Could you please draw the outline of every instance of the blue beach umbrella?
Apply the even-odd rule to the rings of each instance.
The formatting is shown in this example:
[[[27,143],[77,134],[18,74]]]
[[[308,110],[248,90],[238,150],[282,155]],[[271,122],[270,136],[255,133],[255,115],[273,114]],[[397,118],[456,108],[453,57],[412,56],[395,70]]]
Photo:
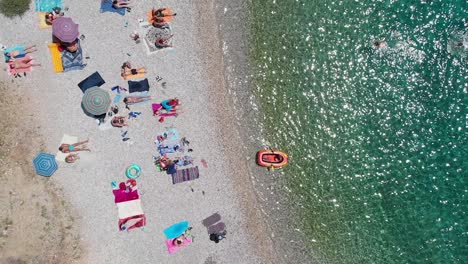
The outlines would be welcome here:
[[[184,232],[189,228],[189,222],[187,221],[182,221],[184,222],[180,222],[173,225],[164,230],[163,232],[167,238],[168,239],[174,239],[185,233]]]
[[[54,155],[42,152],[40,152],[33,161],[33,164],[35,168],[37,174],[48,177],[50,176],[58,169],[58,165],[55,159]]]

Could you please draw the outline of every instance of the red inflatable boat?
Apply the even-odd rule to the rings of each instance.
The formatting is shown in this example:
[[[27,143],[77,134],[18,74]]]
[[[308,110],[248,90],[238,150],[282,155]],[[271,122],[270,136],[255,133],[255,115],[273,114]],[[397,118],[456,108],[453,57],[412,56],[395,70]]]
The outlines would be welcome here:
[[[288,155],[279,150],[260,150],[257,154],[257,162],[259,166],[274,168],[280,168],[284,166],[288,163]]]

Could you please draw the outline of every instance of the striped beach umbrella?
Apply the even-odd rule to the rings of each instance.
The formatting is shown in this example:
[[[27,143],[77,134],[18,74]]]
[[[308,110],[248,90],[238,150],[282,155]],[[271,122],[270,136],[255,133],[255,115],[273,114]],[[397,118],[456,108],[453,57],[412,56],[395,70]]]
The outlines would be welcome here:
[[[79,25],[75,23],[74,22],[71,18],[67,17],[59,17],[54,20],[53,19],[52,28],[52,34],[61,41],[63,42],[70,43],[74,41],[78,38],[79,34],[78,27]]]
[[[178,237],[184,233],[189,227],[189,222],[185,221],[174,224],[163,231],[167,239],[173,239]]]
[[[92,115],[98,116],[106,113],[111,103],[111,99],[109,93],[105,90],[98,87],[93,87],[86,90],[83,96],[82,103],[83,109],[87,112]]]
[[[42,152],[40,152],[33,161],[33,164],[35,168],[37,174],[48,177],[50,176],[58,169],[58,165],[55,159],[54,155]]]

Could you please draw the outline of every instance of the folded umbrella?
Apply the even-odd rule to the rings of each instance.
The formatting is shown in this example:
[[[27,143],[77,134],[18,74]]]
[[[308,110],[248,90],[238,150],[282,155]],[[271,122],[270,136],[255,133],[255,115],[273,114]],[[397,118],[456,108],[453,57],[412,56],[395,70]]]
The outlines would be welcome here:
[[[79,34],[78,28],[78,24],[74,23],[72,19],[68,17],[58,17],[53,21],[52,26],[52,34],[61,41],[63,42],[70,43],[74,41],[78,38]]]

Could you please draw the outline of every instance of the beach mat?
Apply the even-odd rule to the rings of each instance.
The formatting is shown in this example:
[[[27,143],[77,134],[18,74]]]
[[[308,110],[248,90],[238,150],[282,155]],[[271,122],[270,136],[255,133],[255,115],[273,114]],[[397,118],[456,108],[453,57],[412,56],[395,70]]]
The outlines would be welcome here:
[[[53,66],[53,70],[55,73],[62,72],[63,72],[63,66],[62,61],[61,54],[58,48],[59,45],[56,43],[49,43],[48,46],[50,53]]]
[[[39,28],[42,29],[47,29],[52,27],[52,25],[48,25],[46,22],[45,14],[46,16],[47,12],[39,12],[38,14],[39,24]]]
[[[199,173],[198,166],[195,167],[178,170],[177,171],[176,173],[172,174],[172,183],[175,184],[182,183],[182,182],[194,180],[199,178]]]
[[[102,2],[101,0],[101,4],[100,11],[102,13],[107,12],[111,12],[116,13],[122,16],[124,16],[126,12],[126,8],[114,8],[112,2],[112,0],[103,0]]]
[[[182,244],[178,246],[174,245],[173,240],[174,239],[169,239],[165,241],[166,247],[167,245],[168,253],[171,254],[172,254],[177,251],[183,248],[184,246],[189,245],[192,243],[192,239],[184,237],[182,237]]]
[[[34,9],[38,12],[48,12],[52,11],[53,8],[58,7],[62,9],[63,11],[63,5],[62,0],[35,0],[36,8]]]
[[[202,223],[207,229],[210,226],[215,224],[216,223],[221,220],[221,215],[220,217],[219,213],[214,213],[214,214],[206,218],[202,221]]]
[[[146,49],[147,55],[150,55],[162,50],[172,49],[172,47],[159,47],[155,45],[155,43],[157,38],[169,38],[172,34],[172,29],[170,25],[168,23],[168,26],[161,28],[153,27],[151,26],[146,29],[146,31],[142,32],[143,38],[143,42]],[[173,45],[173,38],[168,39],[168,44]]]
[[[103,78],[101,76],[98,71],[97,71],[92,74],[79,83],[78,84],[79,88],[81,89],[83,93],[88,89],[92,87],[99,87],[106,83],[105,82]]]
[[[60,143],[60,145],[65,144],[71,144],[69,145],[79,142],[78,137],[72,136],[65,134],[64,134]],[[59,150],[56,154],[54,158],[58,161],[65,162],[65,158],[71,153],[64,153]]]
[[[149,83],[147,78],[143,79],[145,80],[137,81],[128,81],[129,91],[129,93],[140,92],[149,91]]]
[[[219,222],[218,224],[212,225],[208,227],[208,234],[214,234],[223,233],[221,232],[225,231],[226,227],[224,222]]]
[[[80,41],[78,41],[78,48],[76,52],[72,53],[65,50],[62,54],[62,58],[63,70],[65,72],[75,70],[81,70],[86,66],[83,62],[82,48],[81,47]]]

